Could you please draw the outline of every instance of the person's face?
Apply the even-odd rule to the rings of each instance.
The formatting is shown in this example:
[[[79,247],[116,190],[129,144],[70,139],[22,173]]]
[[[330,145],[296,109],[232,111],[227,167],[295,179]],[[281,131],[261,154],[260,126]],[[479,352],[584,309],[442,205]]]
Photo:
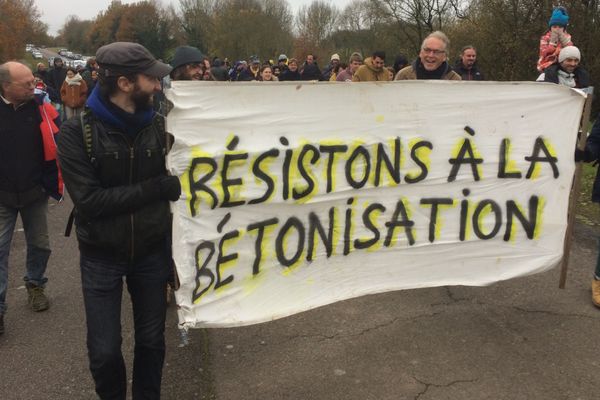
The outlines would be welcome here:
[[[376,56],[377,57],[374,57],[372,62],[374,67],[379,70],[381,70],[384,66],[385,62],[384,59],[381,58]]]
[[[151,77],[143,74],[139,74],[134,84],[134,88],[131,94],[131,99],[135,105],[136,110],[152,108],[153,94],[161,91],[160,78]]]
[[[573,73],[578,66],[579,62],[580,61],[576,58],[567,58],[561,62],[560,65],[563,70],[569,73]]]
[[[278,65],[281,67],[285,66],[287,60],[279,60]]]
[[[421,62],[426,70],[433,71],[440,67],[442,63],[446,61],[446,49],[444,43],[437,38],[433,37],[425,41],[419,55]]]
[[[38,67],[37,66],[38,71],[42,72],[46,70],[46,65],[42,64],[39,64]]]
[[[558,25],[554,25],[552,26],[551,27],[551,31],[558,32],[564,32],[564,27]]]
[[[308,55],[306,59],[307,63],[309,64],[313,64],[314,62],[314,56],[312,55]]]
[[[268,81],[272,80],[272,76],[273,74],[271,68],[264,68],[264,69],[261,74],[263,81]]]
[[[4,97],[12,103],[17,104],[21,104],[33,98],[34,97],[35,81],[33,74],[26,66],[19,64],[10,67],[10,82],[3,85],[4,93]]]
[[[293,62],[288,65],[289,70],[293,72],[297,71],[298,67],[297,63],[295,62]]]
[[[66,74],[69,79],[70,77],[70,79],[74,77],[75,75],[73,71],[72,70],[68,70]]]
[[[279,76],[281,71],[280,72],[280,67],[279,69],[276,65],[273,69],[273,75],[278,76]]]
[[[202,63],[191,63],[186,65],[185,70],[184,76],[185,80],[189,80],[196,81],[201,80],[203,79],[203,75],[204,67]]]
[[[350,63],[350,69],[353,74],[355,73],[362,64],[362,62],[355,60]]]
[[[339,60],[333,59],[335,60],[331,60],[331,65],[334,67],[338,65],[339,65]]]
[[[470,69],[474,64],[476,60],[476,51],[473,49],[466,49],[461,56],[463,65],[468,69]]]

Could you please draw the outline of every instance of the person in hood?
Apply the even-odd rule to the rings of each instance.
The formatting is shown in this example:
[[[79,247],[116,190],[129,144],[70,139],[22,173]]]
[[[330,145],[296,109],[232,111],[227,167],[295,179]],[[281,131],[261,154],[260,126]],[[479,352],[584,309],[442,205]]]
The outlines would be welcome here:
[[[424,80],[433,79],[456,80],[461,80],[460,75],[455,72],[448,64],[447,59],[449,44],[449,40],[443,32],[439,31],[435,31],[427,36],[422,43],[419,56],[411,65],[404,68],[396,74],[395,80]]]
[[[165,355],[165,327],[167,304],[165,293],[171,262],[170,234],[171,226],[170,202],[179,199],[181,189],[178,177],[168,175],[165,165],[165,155],[168,148],[164,117],[154,111],[152,105],[153,96],[161,90],[161,79],[171,73],[171,67],[159,61],[142,45],[129,42],[115,42],[98,48],[95,58],[100,66],[98,84],[89,97],[82,117],[69,120],[62,125],[58,146],[59,159],[65,182],[74,205],[75,222],[80,254],[80,269],[86,318],[89,365],[98,397],[102,399],[126,399],[128,379],[122,352],[121,314],[123,293],[129,293],[133,310],[135,350],[133,364],[132,399],[160,399],[161,379]],[[123,292],[124,282],[128,290]]]
[[[61,57],[56,57],[53,61],[53,67],[48,71],[47,78],[45,82],[49,88],[48,93],[55,107],[59,112],[61,114],[61,118],[64,117],[64,112],[62,102],[60,96],[60,90],[64,81],[66,77],[66,68]]]
[[[360,66],[352,78],[352,82],[381,81],[389,81],[390,79],[389,73],[385,66],[386,53],[383,51],[375,51],[371,56],[364,60],[364,64]]]
[[[468,45],[464,46],[461,52],[460,59],[456,63],[453,68],[461,77],[462,80],[469,81],[473,80],[476,81],[480,81],[485,80],[483,75],[479,69],[477,63],[477,51],[474,46]]]

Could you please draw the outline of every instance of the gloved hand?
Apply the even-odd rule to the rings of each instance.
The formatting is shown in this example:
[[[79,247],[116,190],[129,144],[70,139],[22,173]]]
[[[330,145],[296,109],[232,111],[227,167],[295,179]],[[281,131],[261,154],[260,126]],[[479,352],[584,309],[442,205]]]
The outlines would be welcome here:
[[[551,31],[550,40],[550,44],[554,45],[555,46],[557,45],[560,39],[559,38],[559,31],[553,30]]]
[[[569,38],[567,34],[563,31],[559,31],[558,36],[558,38],[563,48],[567,46],[569,42]]]
[[[172,176],[161,176],[157,178],[160,192],[160,198],[165,199],[171,201],[175,201],[179,199],[181,192],[181,187],[180,182],[178,177]]]

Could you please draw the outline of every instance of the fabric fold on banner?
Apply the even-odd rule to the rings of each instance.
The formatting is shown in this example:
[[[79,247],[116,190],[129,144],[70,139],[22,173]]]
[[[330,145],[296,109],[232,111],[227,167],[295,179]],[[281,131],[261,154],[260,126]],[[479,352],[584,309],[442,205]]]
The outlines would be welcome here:
[[[181,178],[182,198],[173,204],[173,251],[181,286],[176,295],[182,327],[233,327],[265,322],[354,297],[395,290],[450,285],[484,285],[551,269],[561,260],[566,229],[569,195],[575,168],[574,151],[585,95],[560,85],[523,82],[461,82],[407,81],[379,83],[260,83],[174,82],[166,97],[174,104],[167,118],[167,130],[176,137],[167,161],[170,173]]]

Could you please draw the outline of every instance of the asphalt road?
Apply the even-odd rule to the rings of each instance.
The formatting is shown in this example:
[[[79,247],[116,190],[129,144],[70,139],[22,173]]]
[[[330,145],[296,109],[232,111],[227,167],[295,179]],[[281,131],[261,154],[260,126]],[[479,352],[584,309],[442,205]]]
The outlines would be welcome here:
[[[596,255],[596,232],[577,224],[566,290],[558,289],[559,270],[503,282],[487,287],[446,287],[392,292],[349,300],[268,323],[241,328],[190,331],[190,345],[181,348],[175,307],[170,307],[167,325],[167,355],[163,381],[163,399],[273,400],[278,399],[300,400],[467,399],[569,399],[597,400],[600,381],[600,311],[590,303],[590,281]],[[18,225],[11,252],[6,332],[0,339],[0,400],[38,400],[94,399],[93,384],[88,370],[85,343],[85,320],[82,303],[76,239],[62,236],[71,205],[68,201],[50,207],[49,216],[53,253],[47,273],[51,308],[42,314],[28,310],[22,277],[25,253],[24,234]],[[123,349],[130,369],[132,356],[132,330],[130,304],[123,305]]]

